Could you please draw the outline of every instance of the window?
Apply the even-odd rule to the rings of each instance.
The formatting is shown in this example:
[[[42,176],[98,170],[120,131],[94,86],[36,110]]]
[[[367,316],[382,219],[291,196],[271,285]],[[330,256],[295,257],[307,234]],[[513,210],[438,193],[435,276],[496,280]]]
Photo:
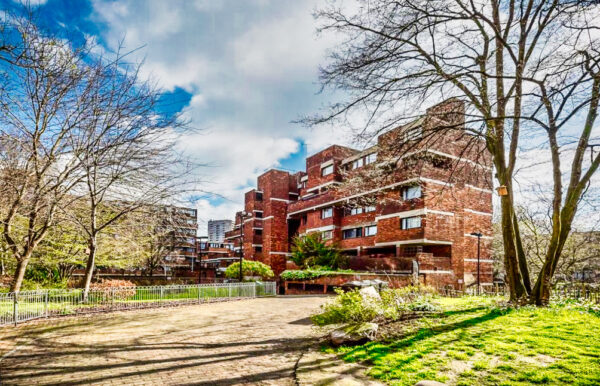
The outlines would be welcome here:
[[[255,211],[255,217],[258,218],[262,218],[263,216],[263,212],[261,211]]]
[[[376,211],[376,206],[368,206],[364,208],[364,212],[367,213]]]
[[[254,232],[255,235],[262,235],[262,229],[255,229]]]
[[[353,167],[351,168],[355,169],[359,168],[363,166],[363,158],[359,158],[353,162]]]
[[[362,237],[362,228],[352,228],[354,229],[349,229],[343,230],[343,239],[347,239],[354,238]]]
[[[409,141],[419,139],[422,137],[422,127],[418,126],[420,127],[417,127],[411,128],[405,131],[404,136],[404,141]]]
[[[421,217],[417,216],[413,217],[402,218],[401,221],[401,229],[407,229],[420,228],[421,226]]]
[[[351,208],[350,213],[350,215],[355,215],[363,213],[363,208],[361,207],[357,207],[355,208]]]
[[[255,246],[254,249],[255,252],[262,252],[262,246]]]
[[[373,236],[377,234],[377,226],[375,225],[371,226],[369,226],[365,227],[365,236]]]
[[[256,192],[255,195],[255,200],[258,201],[262,201],[263,199],[263,194],[260,192]]]
[[[419,186],[410,186],[403,189],[403,198],[404,200],[408,200],[417,198],[421,198],[421,187]]]
[[[301,218],[301,225],[306,225],[307,221],[307,215],[303,215]]]
[[[321,175],[324,176],[328,175],[333,173],[334,168],[332,164],[321,169]]]
[[[329,240],[333,238],[333,231],[329,230],[327,231],[323,231],[322,234],[322,239],[325,240]]]
[[[326,208],[322,209],[321,214],[321,218],[323,219],[332,217],[333,213],[333,208],[331,207]]]
[[[367,165],[375,162],[377,157],[377,153],[371,153],[365,157],[365,165]]]

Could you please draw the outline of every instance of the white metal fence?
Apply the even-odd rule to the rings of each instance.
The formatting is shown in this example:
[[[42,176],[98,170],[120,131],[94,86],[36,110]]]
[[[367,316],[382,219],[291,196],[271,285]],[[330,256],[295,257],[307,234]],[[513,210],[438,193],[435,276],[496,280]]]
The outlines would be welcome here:
[[[250,298],[276,295],[276,282],[251,282],[249,283],[218,283],[191,285],[146,286],[94,289],[90,290],[86,299],[83,289],[27,291],[16,293],[0,293],[0,325],[14,324],[43,317],[68,315],[117,310],[137,309],[170,306],[184,304],[195,304],[234,298]]]

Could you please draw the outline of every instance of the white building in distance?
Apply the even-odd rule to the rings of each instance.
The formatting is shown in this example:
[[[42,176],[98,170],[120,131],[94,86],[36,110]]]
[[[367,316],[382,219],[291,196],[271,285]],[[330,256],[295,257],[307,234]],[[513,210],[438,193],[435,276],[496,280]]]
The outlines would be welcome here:
[[[225,232],[229,231],[233,229],[233,220],[208,220],[208,242],[213,243],[223,243],[225,238]]]

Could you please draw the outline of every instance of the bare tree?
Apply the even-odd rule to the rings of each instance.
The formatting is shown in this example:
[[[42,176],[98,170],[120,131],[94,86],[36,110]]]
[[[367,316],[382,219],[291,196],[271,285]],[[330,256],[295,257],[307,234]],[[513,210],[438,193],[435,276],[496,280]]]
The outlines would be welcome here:
[[[531,206],[524,207],[520,206],[516,211],[518,220],[521,225],[524,249],[529,265],[530,271],[537,275],[543,269],[546,258],[546,254],[552,235],[552,210],[542,211]],[[581,272],[582,269],[593,267],[600,267],[600,233],[595,230],[597,226],[591,226],[585,231],[570,232],[563,249],[563,255],[556,268],[556,274],[560,276],[562,280],[571,280],[576,272]]]
[[[382,131],[403,125],[421,115],[420,107],[440,98],[454,97],[465,102],[467,107],[459,124],[466,123],[466,128],[446,124],[446,130],[460,129],[483,140],[492,158],[497,183],[507,189],[500,202],[506,277],[513,301],[529,301],[539,304],[547,303],[550,293],[550,282],[560,258],[581,198],[600,163],[600,154],[589,164],[584,164],[584,156],[597,117],[600,82],[598,31],[598,4],[592,1],[495,0],[489,1],[441,0],[385,0],[374,2],[362,0],[357,9],[346,10],[333,3],[315,14],[324,23],[320,32],[332,31],[344,37],[331,56],[331,61],[321,72],[322,86],[345,90],[347,98],[333,105],[326,113],[308,120],[310,124],[349,120],[357,110],[365,113],[365,124],[358,134],[360,138],[370,138]],[[553,187],[551,240],[545,254],[544,266],[532,286],[515,209],[514,176],[521,144],[530,145],[537,142],[551,161]],[[572,160],[564,193],[561,153],[571,149]],[[406,152],[403,141],[398,141],[399,153]]]
[[[146,206],[165,204],[184,192],[189,185],[189,166],[175,151],[179,130],[185,127],[177,114],[160,114],[158,105],[162,91],[138,76],[139,66],[132,67],[124,62],[124,57],[119,55],[109,62],[100,57],[91,68],[89,83],[93,84],[94,94],[87,106],[88,114],[80,130],[71,139],[73,146],[83,149],[77,155],[82,167],[82,184],[75,189],[75,195],[80,191],[87,210],[70,212],[76,214],[74,218],[88,238],[88,256],[84,281],[84,295],[88,294],[94,270],[96,254],[98,249],[97,238],[103,231],[128,214]]]
[[[69,193],[78,180],[79,160],[75,156],[78,151],[67,140],[69,133],[77,130],[84,118],[86,100],[90,90],[84,81],[86,70],[81,51],[74,50],[66,43],[58,39],[44,37],[29,20],[17,20],[12,24],[13,31],[20,39],[17,50],[11,51],[9,59],[0,63],[6,76],[6,87],[0,99],[0,152],[2,156],[0,160],[2,212],[1,216],[2,236],[12,256],[16,261],[16,269],[10,291],[19,291],[27,265],[33,252],[53,224],[58,208],[71,199]]]

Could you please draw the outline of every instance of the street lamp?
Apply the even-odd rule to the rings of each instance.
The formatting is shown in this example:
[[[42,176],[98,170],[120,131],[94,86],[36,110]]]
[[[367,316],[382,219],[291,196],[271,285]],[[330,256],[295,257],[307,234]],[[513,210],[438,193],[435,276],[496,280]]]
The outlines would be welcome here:
[[[243,232],[244,226],[244,218],[247,217],[248,213],[244,211],[242,211],[238,213],[240,217],[240,255],[239,266],[240,264],[239,273],[239,282],[242,283],[243,279],[243,271],[242,267],[243,261],[243,256],[244,230]]]
[[[482,233],[478,232],[472,232],[471,235],[477,237],[478,242],[477,243],[477,295],[480,295],[480,242],[482,235]]]

